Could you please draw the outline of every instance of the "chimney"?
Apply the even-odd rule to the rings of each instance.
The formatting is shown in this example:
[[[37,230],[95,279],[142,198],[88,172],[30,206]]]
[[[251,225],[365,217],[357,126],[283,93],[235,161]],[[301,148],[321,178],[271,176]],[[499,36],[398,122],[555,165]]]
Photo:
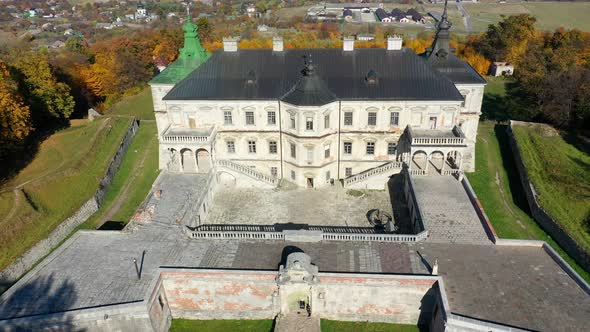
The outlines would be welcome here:
[[[273,36],[273,52],[281,52],[284,50],[283,39],[283,38],[279,36],[275,36],[274,38]]]
[[[238,38],[236,37],[224,37],[223,39],[223,43],[224,51],[227,52],[237,52],[238,48]]]
[[[343,38],[343,51],[353,51],[354,49],[354,37],[349,36]]]
[[[387,50],[401,50],[402,48],[402,37],[398,35],[394,35],[387,38]]]

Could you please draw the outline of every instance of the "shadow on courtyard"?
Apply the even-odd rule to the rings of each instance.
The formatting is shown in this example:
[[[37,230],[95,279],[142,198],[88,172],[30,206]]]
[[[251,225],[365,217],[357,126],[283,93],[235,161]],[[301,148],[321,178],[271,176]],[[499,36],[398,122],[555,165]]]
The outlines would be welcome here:
[[[57,281],[52,274],[51,276],[35,278],[35,279],[22,286],[12,294],[4,293],[5,298],[1,298],[0,307],[0,322],[5,319],[25,317],[35,315],[55,314],[55,322],[60,322],[59,330],[81,332],[86,330],[84,329],[76,328],[71,320],[67,315],[67,312],[76,301],[78,297],[74,284],[68,280]],[[15,326],[14,331],[29,331],[34,329],[30,327]]]
[[[414,232],[411,221],[409,208],[405,198],[404,189],[404,175],[400,173],[391,176],[388,182],[388,188],[390,200],[392,208],[393,216],[397,226],[399,227],[397,233],[402,234],[414,234]]]

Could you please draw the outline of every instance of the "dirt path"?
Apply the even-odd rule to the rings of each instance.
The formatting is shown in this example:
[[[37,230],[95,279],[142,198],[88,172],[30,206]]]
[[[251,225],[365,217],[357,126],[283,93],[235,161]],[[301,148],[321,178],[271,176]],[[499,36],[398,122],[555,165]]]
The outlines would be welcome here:
[[[122,205],[126,200],[130,189],[132,184],[141,172],[136,171],[128,180],[126,184],[121,191],[113,205],[107,211],[97,224],[96,229],[100,228],[106,222],[111,220],[114,215],[119,211]],[[143,153],[136,170],[143,169],[145,161],[147,159],[148,149],[143,149]]]
[[[498,166],[494,162],[488,153],[487,162],[487,166],[490,171],[490,174],[495,174],[494,182],[498,189],[504,209],[505,209],[521,228],[525,230],[529,239],[534,239],[535,237],[530,231],[526,225],[519,219],[518,214],[514,210],[509,202],[509,198],[507,196],[506,191],[503,184],[500,180],[500,176]],[[485,138],[481,137],[481,139],[487,146],[489,143]],[[489,150],[489,147],[486,147],[486,154]]]

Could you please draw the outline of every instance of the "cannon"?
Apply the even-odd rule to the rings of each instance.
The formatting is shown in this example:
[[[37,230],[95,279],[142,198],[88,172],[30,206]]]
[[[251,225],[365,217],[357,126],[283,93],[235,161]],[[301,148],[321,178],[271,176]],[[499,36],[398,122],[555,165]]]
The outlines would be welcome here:
[[[368,216],[369,223],[376,228],[382,230],[387,233],[395,233],[399,228],[395,223],[394,218],[388,213],[378,209],[373,209],[375,210],[371,210]]]

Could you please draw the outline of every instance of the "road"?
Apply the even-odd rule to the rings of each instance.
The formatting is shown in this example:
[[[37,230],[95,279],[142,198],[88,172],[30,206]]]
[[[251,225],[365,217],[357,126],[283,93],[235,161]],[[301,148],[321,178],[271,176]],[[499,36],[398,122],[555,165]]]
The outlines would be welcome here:
[[[463,18],[463,22],[466,30],[467,32],[471,32],[472,30],[472,28],[469,14],[464,8],[461,1],[456,1],[456,5]]]

